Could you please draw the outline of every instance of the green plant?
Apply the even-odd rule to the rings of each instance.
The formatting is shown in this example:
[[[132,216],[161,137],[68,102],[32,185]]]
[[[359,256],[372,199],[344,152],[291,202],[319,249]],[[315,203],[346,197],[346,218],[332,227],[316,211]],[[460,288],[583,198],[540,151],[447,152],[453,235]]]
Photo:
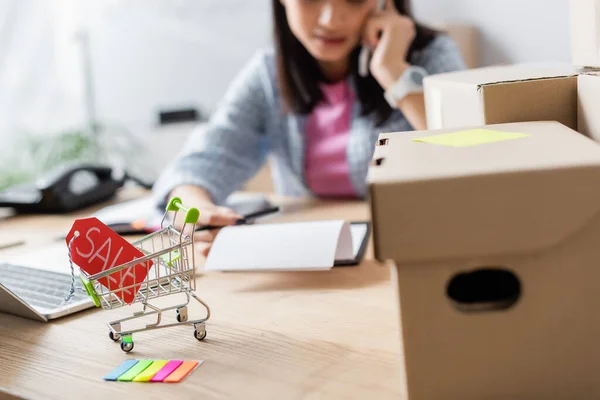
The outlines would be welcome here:
[[[41,161],[40,167],[43,171],[47,171],[56,167],[66,162],[85,159],[90,160],[98,155],[99,147],[97,142],[89,133],[82,131],[67,131],[51,137],[36,138],[31,145],[31,149],[32,153],[37,155],[36,159]]]
[[[0,190],[28,181],[31,177],[30,174],[23,171],[17,171],[12,171],[0,172]]]
[[[18,184],[32,181],[49,171],[65,163],[77,161],[82,161],[107,164],[113,167],[128,170],[144,171],[152,166],[152,160],[146,156],[146,149],[143,140],[122,126],[111,126],[97,125],[92,129],[79,129],[67,130],[53,134],[39,135],[28,133],[22,133],[11,137],[12,143],[0,149],[0,190]]]
[[[82,160],[93,161],[98,159],[101,155],[100,147],[96,138],[88,132],[83,130],[70,130],[54,134],[44,135],[22,134],[5,148],[0,165],[0,190],[14,185],[31,181],[54,168],[66,162]]]

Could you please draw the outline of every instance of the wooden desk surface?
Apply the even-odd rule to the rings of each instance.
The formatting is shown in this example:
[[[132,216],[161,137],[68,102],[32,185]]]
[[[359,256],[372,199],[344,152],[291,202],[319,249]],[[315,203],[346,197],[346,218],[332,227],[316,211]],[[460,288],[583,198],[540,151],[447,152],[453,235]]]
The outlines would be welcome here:
[[[208,339],[199,343],[193,336],[193,327],[185,326],[134,334],[135,349],[127,355],[108,338],[107,322],[131,314],[139,305],[111,311],[93,309],[48,323],[40,323],[0,313],[0,398],[9,396],[37,399],[106,398],[190,398],[194,395],[204,399],[223,398],[266,399],[367,398],[382,399],[403,397],[404,392],[395,299],[389,280],[389,269],[373,261],[369,250],[366,259],[359,267],[340,267],[328,272],[264,273],[205,273],[199,270],[196,293],[211,306],[212,316],[207,325]],[[206,362],[182,383],[173,385],[105,382],[102,377],[127,358],[152,359],[200,359]],[[28,234],[28,245],[0,251],[0,259],[23,257],[35,260],[37,246],[64,246],[64,243],[46,243],[70,226],[74,217],[54,217],[14,218],[0,222],[0,237],[35,231],[35,235]],[[340,218],[359,220],[368,218],[366,204],[310,201],[287,201],[284,215],[278,220],[302,220]],[[190,318],[194,318],[201,309],[191,302]]]

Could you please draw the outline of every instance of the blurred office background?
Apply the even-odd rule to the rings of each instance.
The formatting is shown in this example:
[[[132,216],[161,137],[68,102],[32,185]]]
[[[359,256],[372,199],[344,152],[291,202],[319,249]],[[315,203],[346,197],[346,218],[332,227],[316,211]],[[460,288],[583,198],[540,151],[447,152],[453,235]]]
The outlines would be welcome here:
[[[257,48],[268,46],[271,40],[270,0],[0,0],[0,187],[28,175],[37,174],[63,159],[83,154],[91,133],[101,138],[103,155],[118,159],[150,181],[178,150],[192,127],[201,124],[217,106],[229,82]],[[447,29],[458,41],[470,66],[528,62],[569,62],[568,0],[412,0],[416,16],[424,22]],[[198,122],[160,125],[160,113],[174,110],[195,110]]]

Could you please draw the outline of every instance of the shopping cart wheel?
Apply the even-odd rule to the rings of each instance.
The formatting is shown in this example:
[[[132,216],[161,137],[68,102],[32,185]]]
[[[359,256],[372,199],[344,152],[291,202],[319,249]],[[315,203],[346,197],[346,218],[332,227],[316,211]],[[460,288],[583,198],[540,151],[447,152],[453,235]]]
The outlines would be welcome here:
[[[134,343],[132,342],[121,342],[121,349],[125,352],[130,352],[134,347]]]
[[[188,319],[187,307],[183,307],[181,308],[176,310],[177,313],[176,318],[178,322],[186,322]]]
[[[200,341],[204,340],[206,338],[207,334],[206,330],[204,326],[200,326],[202,327],[197,327],[194,333],[195,338]]]
[[[116,334],[111,331],[109,333],[109,338],[115,342],[120,340],[121,338],[122,337],[118,334]]]

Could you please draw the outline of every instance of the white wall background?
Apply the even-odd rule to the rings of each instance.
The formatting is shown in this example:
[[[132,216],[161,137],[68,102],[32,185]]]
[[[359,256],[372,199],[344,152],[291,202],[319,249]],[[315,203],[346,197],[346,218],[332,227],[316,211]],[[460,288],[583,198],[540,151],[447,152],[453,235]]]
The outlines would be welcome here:
[[[205,112],[212,112],[232,79],[257,48],[270,44],[270,23],[269,0],[192,0],[184,1],[162,0],[120,1],[112,7],[104,9],[102,15],[90,19],[90,41],[95,92],[98,115],[101,120],[118,121],[137,124],[153,122],[159,110],[183,106],[196,107]]]
[[[570,62],[569,25],[569,0],[413,0],[413,6],[417,17],[425,21],[436,23],[447,22],[462,22],[471,24],[478,29],[481,39],[479,48],[482,65],[506,63],[549,61]]]
[[[81,125],[87,118],[84,77],[79,43],[75,35],[82,30],[89,33],[94,110],[100,121],[121,124],[135,129],[154,125],[158,109],[182,106],[194,106],[209,112],[215,108],[228,83],[257,47],[267,45],[270,40],[270,0],[0,0],[0,139],[19,130],[50,131],[63,127]],[[476,26],[481,36],[479,47],[482,65],[536,61],[569,61],[568,0],[413,0],[416,16],[425,22],[465,22]]]

